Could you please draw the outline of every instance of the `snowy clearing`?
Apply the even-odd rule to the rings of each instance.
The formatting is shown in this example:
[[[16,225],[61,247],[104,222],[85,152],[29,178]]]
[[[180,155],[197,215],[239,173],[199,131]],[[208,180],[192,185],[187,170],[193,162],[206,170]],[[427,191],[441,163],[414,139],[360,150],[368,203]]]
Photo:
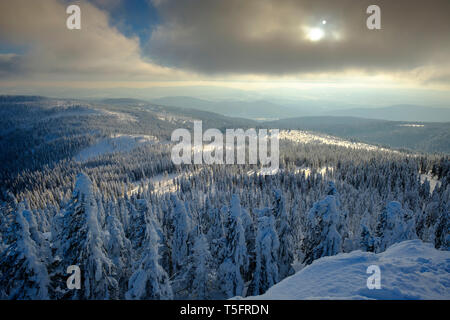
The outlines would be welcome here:
[[[173,192],[176,191],[176,186],[174,183],[174,179],[180,178],[184,175],[180,174],[171,173],[166,175],[162,174],[156,175],[148,179],[143,180],[133,183],[133,188],[127,191],[127,195],[130,197],[136,194],[138,194],[139,190],[146,191],[148,188],[149,184],[153,185],[155,193],[162,194]]]
[[[153,177],[136,182],[133,183],[133,187],[127,191],[127,195],[130,197],[136,194],[140,191],[147,191],[149,186],[152,185],[154,192],[160,195],[168,193],[172,193],[177,191],[177,187],[175,183],[175,179],[188,178],[198,174],[204,169],[201,168],[189,173],[182,173],[160,174],[153,176]]]
[[[143,135],[118,135],[105,139],[101,139],[95,144],[83,150],[76,155],[75,158],[76,161],[86,161],[92,159],[101,155],[110,153],[119,152],[128,152],[142,145],[149,143],[154,143],[158,140],[155,137]]]
[[[299,143],[303,143],[308,144],[316,143],[330,145],[334,145],[354,149],[360,149],[372,151],[379,151],[392,152],[396,153],[399,151],[396,151],[364,143],[358,142],[353,142],[345,140],[340,138],[322,134],[321,135],[312,133],[307,131],[293,130],[281,130],[279,134],[279,140],[287,140]]]
[[[402,124],[398,126],[405,127],[425,127],[425,125],[421,124]]]
[[[285,279],[268,290],[264,295],[246,298],[263,300],[276,299],[300,300],[307,299],[450,299],[450,252],[437,250],[430,244],[417,240],[411,240],[395,244],[388,248],[385,252],[378,254],[363,252],[359,250],[330,257],[320,258],[294,275]],[[381,270],[381,289],[368,289],[366,285],[369,275],[365,272],[370,265],[378,265]]]

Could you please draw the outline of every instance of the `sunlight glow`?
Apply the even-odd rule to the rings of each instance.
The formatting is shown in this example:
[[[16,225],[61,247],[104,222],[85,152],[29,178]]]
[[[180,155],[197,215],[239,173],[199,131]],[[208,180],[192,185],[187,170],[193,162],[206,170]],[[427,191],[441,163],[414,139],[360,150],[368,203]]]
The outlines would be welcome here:
[[[318,28],[313,28],[308,31],[308,39],[311,41],[315,42],[320,40],[325,36],[325,32],[322,29]]]

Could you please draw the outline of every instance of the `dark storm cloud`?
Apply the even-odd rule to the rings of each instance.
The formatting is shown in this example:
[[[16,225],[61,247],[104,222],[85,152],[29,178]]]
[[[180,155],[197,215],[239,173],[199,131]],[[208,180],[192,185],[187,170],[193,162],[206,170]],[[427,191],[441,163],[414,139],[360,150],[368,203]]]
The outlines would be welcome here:
[[[368,71],[408,71],[423,67],[447,65],[450,55],[450,0],[427,1],[407,0],[344,0],[334,1],[308,0],[304,1],[282,0],[271,1],[265,0],[194,0],[188,1],[154,0],[162,23],[154,32],[144,52],[155,62],[169,66],[192,70],[207,74],[266,74],[273,75],[339,71],[353,69]],[[368,30],[366,26],[367,6],[377,4],[381,9],[382,30]],[[322,26],[327,35],[320,41],[312,42],[305,38],[305,28]],[[322,19],[327,19],[327,25],[321,26]]]

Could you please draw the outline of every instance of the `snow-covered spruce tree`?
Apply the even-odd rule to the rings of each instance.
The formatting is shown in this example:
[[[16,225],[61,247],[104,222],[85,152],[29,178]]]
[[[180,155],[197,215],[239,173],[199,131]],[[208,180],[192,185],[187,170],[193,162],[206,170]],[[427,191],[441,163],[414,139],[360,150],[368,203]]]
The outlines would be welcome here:
[[[254,295],[259,295],[265,293],[268,289],[279,281],[278,265],[277,261],[279,252],[279,240],[274,225],[274,219],[272,215],[265,215],[258,218],[258,228],[256,240],[256,266],[250,286],[247,293],[247,296]]]
[[[216,264],[221,260],[220,253],[221,255],[224,236],[224,228],[221,211],[217,208],[212,207],[210,210],[210,218],[211,224],[209,228],[207,236],[208,240],[211,244],[210,250]]]
[[[416,230],[418,237],[424,241],[429,242],[435,243],[435,227],[439,219],[439,215],[442,210],[442,203],[439,192],[435,189],[429,201],[426,205],[422,213],[418,215],[416,223]]]
[[[172,276],[172,265],[171,250],[172,240],[174,232],[173,225],[173,211],[172,205],[170,199],[168,199],[168,195],[164,195],[162,200],[159,204],[160,208],[162,212],[161,223],[162,236],[161,239],[163,246],[161,249],[161,266],[168,272],[169,276]]]
[[[335,183],[330,183],[327,195],[324,199],[315,203],[308,213],[306,225],[306,229],[302,245],[301,247],[304,254],[303,263],[310,264],[315,260],[321,257],[335,255],[341,252],[342,242],[342,235],[337,231],[343,229],[341,221],[340,212],[338,208],[339,202],[334,184]]]
[[[300,242],[303,228],[302,227],[302,221],[300,217],[300,212],[302,212],[300,208],[299,201],[295,199],[290,209],[289,220],[289,224],[291,228],[292,232],[292,236],[293,246],[292,250],[294,253],[294,258],[297,254],[298,256],[299,246]]]
[[[411,211],[403,209],[400,203],[396,201],[393,201],[389,203],[379,216],[376,228],[375,236],[375,252],[377,253],[385,251],[390,246],[395,243],[403,241],[417,238],[415,227],[414,217]]]
[[[37,221],[32,211],[30,210],[23,210],[23,215],[26,219],[28,223],[31,239],[36,243],[39,257],[47,264],[51,262],[52,256],[49,243],[40,230],[39,230]]]
[[[275,228],[278,235],[279,241],[279,245],[278,256],[276,260],[278,264],[279,275],[279,279],[281,280],[288,276],[294,274],[294,270],[292,264],[294,260],[293,249],[294,245],[293,244],[292,230],[289,224],[289,217],[285,205],[285,200],[281,190],[277,189],[274,192],[274,200],[272,204],[272,211],[275,218]]]
[[[129,224],[129,228],[128,232],[129,238],[131,242],[133,250],[133,260],[140,260],[143,251],[145,247],[144,241],[145,241],[146,223],[152,223],[154,229],[157,234],[160,244],[160,252],[167,250],[166,245],[164,239],[165,236],[157,220],[157,218],[150,205],[146,199],[138,199],[134,201],[136,202],[135,209],[133,212],[133,216]]]
[[[211,221],[211,212],[212,208],[210,198],[210,196],[206,196],[205,199],[203,208],[200,209],[200,213],[199,217],[201,228],[204,234],[208,234],[209,229],[214,221]]]
[[[14,221],[10,227],[6,236],[9,240],[10,245],[4,251],[0,253],[0,288],[2,288],[2,295],[0,299],[28,300],[37,299],[48,299],[49,277],[45,263],[40,254],[40,248],[32,238],[28,221],[24,216],[24,204],[20,203],[17,211],[14,215]]]
[[[175,196],[172,196],[171,198],[173,205],[173,220],[172,220],[174,232],[171,241],[172,274],[177,274],[185,266],[188,255],[190,249],[188,245],[189,235],[191,231],[191,223],[190,218],[187,213],[185,205]]]
[[[97,205],[96,204],[98,218],[97,218],[99,226],[102,230],[106,225],[106,215],[105,210],[103,204],[104,202],[102,198],[104,197],[101,195],[98,197],[96,197],[96,201]]]
[[[249,212],[245,208],[241,207],[241,219],[244,230],[248,256],[249,258],[249,264],[248,271],[244,275],[244,279],[246,282],[251,280],[253,271],[255,267],[256,262],[255,245],[256,233],[256,229],[255,224],[252,217]]]
[[[244,232],[244,241],[246,249],[246,261],[243,267],[243,275],[245,280],[249,279],[251,276],[249,272],[249,254],[248,243],[246,235],[245,230],[252,227],[248,224],[252,224],[253,222],[246,211],[241,206],[240,198],[237,194],[233,194],[231,201],[231,212],[237,215],[239,218],[242,228]]]
[[[150,208],[146,200],[144,199],[136,200],[136,206],[132,206],[132,210],[130,212],[132,216],[131,216],[129,224],[129,228],[127,233],[128,239],[130,239],[133,249],[136,253],[136,259],[139,259],[144,246],[143,242],[145,238],[146,223],[150,214],[149,212]]]
[[[447,181],[447,184],[442,184],[440,189],[441,197],[441,209],[438,220],[435,225],[435,247],[444,250],[450,250],[450,231],[449,233],[450,227],[450,185]]]
[[[374,239],[372,235],[371,236],[370,231],[366,225],[362,224],[361,223],[360,242],[360,246],[361,250],[369,252],[373,252],[375,248],[374,245]]]
[[[209,299],[215,283],[215,270],[213,270],[213,263],[211,254],[209,250],[209,245],[204,234],[199,231],[198,235],[195,239],[188,261],[186,271],[184,276],[186,285],[186,291],[189,298],[193,299],[202,300]]]
[[[434,244],[436,248],[445,250],[450,247],[450,233],[448,233],[450,221],[450,201],[448,200],[450,196],[450,185],[443,185],[440,187],[436,187],[433,192],[431,198],[427,204],[422,214],[418,216],[416,223],[416,229],[418,237],[424,241],[435,243]]]
[[[359,229],[359,246],[361,250],[369,252],[373,252],[375,249],[374,237],[372,235],[370,231],[371,230],[370,225],[370,220],[369,212],[370,211],[366,210],[365,211],[362,218],[361,219]]]
[[[106,247],[108,255],[116,267],[117,273],[116,279],[118,280],[120,289],[119,298],[122,298],[128,287],[128,280],[131,274],[131,268],[132,258],[131,256],[132,248],[130,240],[126,238],[122,225],[118,219],[112,214],[106,217],[106,224],[108,232]]]
[[[243,275],[248,266],[249,261],[246,247],[244,230],[242,226],[240,214],[239,210],[228,210],[226,220],[224,227],[225,231],[224,244],[221,255],[222,259],[220,264],[218,273],[220,288],[227,298],[230,298],[236,296],[242,296],[244,288],[244,282]]]
[[[449,201],[440,216],[436,224],[435,231],[435,247],[444,250],[450,250],[450,231],[449,233],[450,227],[450,201]]]
[[[53,275],[54,285],[54,298],[71,299],[88,299],[92,300],[111,299],[118,299],[119,284],[115,278],[116,274],[115,266],[107,256],[105,245],[103,241],[103,232],[99,226],[96,204],[92,183],[88,176],[82,173],[77,176],[72,198],[67,207],[63,212],[61,219],[62,228],[57,236],[55,245],[57,249]],[[65,282],[69,276],[66,272],[67,268],[75,264],[81,269],[81,290],[69,290]]]
[[[149,220],[145,225],[145,237],[144,242],[145,246],[141,260],[137,263],[134,271],[128,282],[128,290],[125,296],[126,299],[133,300],[145,299],[150,300],[169,300],[173,298],[173,294],[168,275],[159,263],[160,256],[158,252],[159,240],[156,232],[152,223]]]

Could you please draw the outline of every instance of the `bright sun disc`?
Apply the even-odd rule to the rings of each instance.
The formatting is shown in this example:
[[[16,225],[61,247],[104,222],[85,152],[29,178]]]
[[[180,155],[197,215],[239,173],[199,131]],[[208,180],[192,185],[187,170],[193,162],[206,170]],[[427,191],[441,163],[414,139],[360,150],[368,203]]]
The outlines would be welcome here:
[[[308,32],[308,36],[309,40],[313,41],[317,41],[321,40],[324,36],[325,34],[323,30],[319,28],[313,28]]]

